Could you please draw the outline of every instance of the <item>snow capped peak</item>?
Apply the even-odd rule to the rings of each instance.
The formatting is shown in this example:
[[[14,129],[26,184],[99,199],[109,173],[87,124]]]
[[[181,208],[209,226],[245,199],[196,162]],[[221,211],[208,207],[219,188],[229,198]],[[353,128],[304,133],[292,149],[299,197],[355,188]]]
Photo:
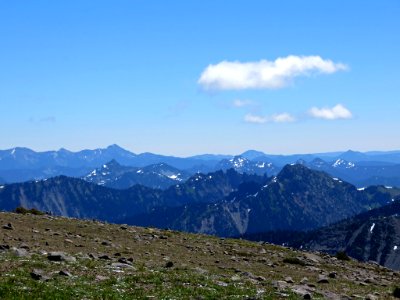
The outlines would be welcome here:
[[[235,168],[240,168],[244,166],[248,161],[248,160],[240,156],[236,156],[232,158],[228,161],[232,163]]]
[[[256,165],[256,167],[261,168],[270,168],[272,167],[272,163],[261,162],[257,162]]]
[[[355,167],[355,164],[353,162],[349,162],[342,159],[338,159],[333,163],[332,167],[337,168],[335,167],[340,167],[351,168]]]

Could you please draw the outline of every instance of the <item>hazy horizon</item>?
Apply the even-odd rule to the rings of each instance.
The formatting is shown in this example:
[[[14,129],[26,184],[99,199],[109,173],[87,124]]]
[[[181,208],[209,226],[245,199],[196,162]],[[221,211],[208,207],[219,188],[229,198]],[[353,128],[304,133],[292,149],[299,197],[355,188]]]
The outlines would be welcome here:
[[[400,152],[400,149],[382,150],[376,149],[361,151],[354,149],[339,150],[327,151],[319,152],[321,151],[302,152],[284,153],[276,153],[265,151],[258,149],[251,149],[251,148],[235,153],[213,153],[207,152],[199,153],[195,153],[188,155],[179,155],[172,153],[162,153],[150,151],[146,151],[140,152],[122,146],[114,143],[106,146],[93,147],[89,148],[82,148],[72,149],[64,147],[60,147],[55,149],[37,149],[29,147],[23,146],[18,146],[4,149],[0,149],[0,151],[11,151],[17,148],[27,148],[32,150],[36,152],[47,152],[58,151],[62,149],[69,151],[74,153],[86,150],[103,150],[111,146],[117,146],[135,154],[151,153],[160,155],[180,157],[189,157],[201,155],[230,155],[232,156],[239,155],[247,151],[255,151],[262,152],[268,155],[296,155],[317,154],[321,154],[325,155],[329,154],[342,153],[349,151],[359,152],[364,153],[369,153],[380,152],[385,153],[396,152]]]

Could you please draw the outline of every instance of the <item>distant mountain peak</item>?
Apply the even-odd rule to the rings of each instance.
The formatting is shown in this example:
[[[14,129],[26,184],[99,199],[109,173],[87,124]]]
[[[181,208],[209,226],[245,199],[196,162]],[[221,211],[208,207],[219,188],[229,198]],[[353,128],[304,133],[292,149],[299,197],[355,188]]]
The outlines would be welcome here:
[[[107,163],[103,165],[103,168],[121,167],[121,164],[118,163],[117,160],[113,159]]]
[[[288,164],[284,166],[277,176],[278,179],[292,179],[298,175],[303,176],[309,174],[313,172],[317,173],[319,171],[313,171],[309,168],[306,166],[302,164],[296,164],[292,163],[294,164]]]
[[[350,162],[346,160],[340,158],[336,160],[332,165],[332,167],[336,168],[339,167],[350,168],[354,168],[355,166],[356,165],[352,162]]]
[[[229,160],[235,168],[238,168],[242,167],[249,162],[249,160],[239,155],[240,156],[234,156],[233,158],[229,159]]]
[[[110,150],[125,150],[125,149],[116,144],[112,144],[110,145],[105,149]]]
[[[244,152],[239,156],[241,156],[245,158],[250,160],[258,158],[264,156],[266,156],[266,154],[260,151],[254,150],[248,150]]]

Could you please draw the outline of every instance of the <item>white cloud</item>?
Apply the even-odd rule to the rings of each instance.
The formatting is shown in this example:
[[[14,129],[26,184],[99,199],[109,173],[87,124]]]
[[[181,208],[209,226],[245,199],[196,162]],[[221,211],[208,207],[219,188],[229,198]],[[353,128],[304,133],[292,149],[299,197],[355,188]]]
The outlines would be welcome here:
[[[271,116],[262,116],[249,113],[244,116],[244,121],[248,123],[252,123],[261,124],[272,122],[273,123],[279,123],[294,122],[295,118],[291,115],[288,113],[275,114]]]
[[[287,113],[282,113],[280,114],[276,114],[272,116],[271,117],[270,119],[274,122],[282,123],[287,122],[294,122],[295,120],[295,118],[291,115]]]
[[[262,60],[255,62],[223,61],[217,64],[208,66],[202,73],[198,82],[205,90],[232,90],[255,89],[275,89],[287,86],[293,78],[301,76],[308,76],[320,73],[329,74],[348,69],[346,65],[321,58],[320,56],[291,56],[278,58],[274,61]]]
[[[314,107],[309,110],[309,113],[312,117],[317,118],[330,120],[343,119],[350,119],[353,117],[351,111],[350,111],[345,107],[341,104],[337,104],[337,105],[331,108],[320,108]]]
[[[255,105],[256,103],[254,101],[250,100],[245,100],[237,99],[232,102],[232,106],[238,108],[246,107]]]
[[[263,117],[263,116],[256,115],[249,113],[244,116],[244,121],[249,123],[253,123],[262,124],[267,122],[267,117]]]

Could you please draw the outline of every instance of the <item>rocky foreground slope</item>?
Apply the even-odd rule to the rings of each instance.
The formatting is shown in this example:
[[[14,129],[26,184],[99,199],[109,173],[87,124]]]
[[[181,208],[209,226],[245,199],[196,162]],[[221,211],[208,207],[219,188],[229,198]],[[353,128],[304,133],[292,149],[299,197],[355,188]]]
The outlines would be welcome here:
[[[335,257],[320,253],[304,252],[268,244],[262,244],[239,240],[137,227],[124,226],[84,220],[9,213],[0,213],[0,299],[186,299],[395,299],[393,292],[400,284],[400,273],[377,265],[339,260]]]

